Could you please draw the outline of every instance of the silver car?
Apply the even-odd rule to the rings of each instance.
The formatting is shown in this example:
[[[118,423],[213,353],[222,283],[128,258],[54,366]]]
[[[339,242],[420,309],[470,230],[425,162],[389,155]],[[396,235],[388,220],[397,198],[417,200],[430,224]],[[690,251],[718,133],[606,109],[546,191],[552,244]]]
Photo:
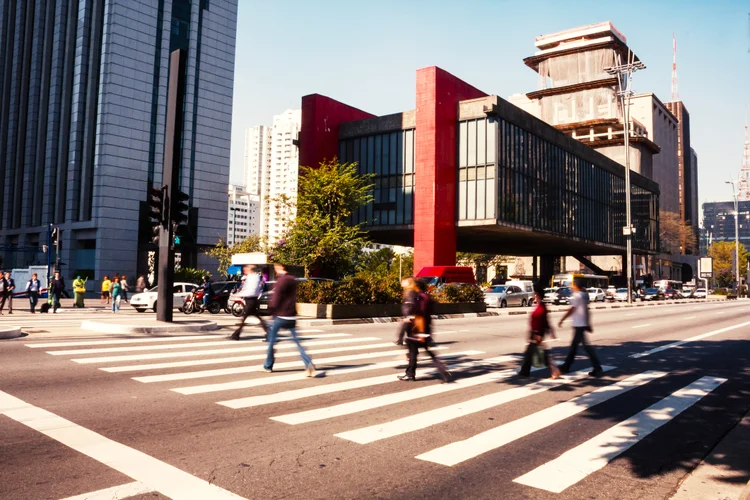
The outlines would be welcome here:
[[[516,286],[496,285],[485,290],[485,303],[490,307],[499,307],[503,308],[512,305],[526,307],[530,298],[528,293],[523,291],[520,287]]]

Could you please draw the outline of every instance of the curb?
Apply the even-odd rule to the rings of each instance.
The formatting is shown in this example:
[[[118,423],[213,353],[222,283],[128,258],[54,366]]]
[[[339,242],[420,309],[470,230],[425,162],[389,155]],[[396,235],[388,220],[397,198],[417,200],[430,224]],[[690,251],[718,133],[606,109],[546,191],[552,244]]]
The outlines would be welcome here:
[[[20,337],[22,334],[21,327],[11,327],[5,328],[0,329],[0,339],[11,339]]]
[[[217,329],[219,325],[215,322],[209,321],[199,321],[154,325],[140,326],[92,321],[82,321],[81,328],[85,330],[108,333],[151,333],[155,334],[164,333],[186,333],[210,331]]]

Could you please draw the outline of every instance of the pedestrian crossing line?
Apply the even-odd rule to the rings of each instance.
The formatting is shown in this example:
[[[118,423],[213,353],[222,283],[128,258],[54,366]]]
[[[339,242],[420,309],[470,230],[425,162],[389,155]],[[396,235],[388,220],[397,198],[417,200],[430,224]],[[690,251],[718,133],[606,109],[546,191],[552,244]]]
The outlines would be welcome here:
[[[307,379],[306,373],[293,373],[285,375],[279,375],[272,377],[247,379],[223,383],[210,384],[172,389],[171,390],[175,392],[187,395],[221,391],[228,390],[249,388]],[[327,377],[395,367],[406,364],[404,358],[394,361],[389,361],[364,365],[355,367],[335,366],[325,368]],[[484,354],[484,351],[466,351],[460,354],[466,356]],[[443,359],[460,356],[458,352],[444,357]],[[316,365],[319,369],[324,364],[317,360],[315,360]],[[258,371],[259,367],[249,367],[256,369],[252,371]]]
[[[316,386],[307,387],[300,389],[284,391],[271,394],[246,397],[219,402],[216,403],[234,409],[241,409],[301,399],[349,390],[397,382],[399,381],[395,374],[391,373],[386,375]],[[473,362],[458,364],[458,369],[464,369],[477,365]],[[437,368],[423,371],[424,374],[433,374],[438,372]],[[467,353],[459,352],[454,355],[464,355]]]
[[[228,368],[148,376],[134,377],[134,380],[146,383],[193,379],[255,372],[263,369],[261,364],[254,366],[244,366]],[[400,349],[388,351],[369,352],[353,355],[338,356],[329,358],[315,359],[314,362],[321,364],[331,362],[342,362],[358,360],[367,360],[373,358],[399,355],[403,356],[405,350]],[[219,362],[231,362],[263,360],[267,357],[264,353],[259,355],[246,356],[209,360],[197,360],[205,363],[191,363],[187,361],[147,365],[143,367],[150,369],[160,365],[166,368],[172,368],[186,366],[208,365],[210,361]],[[393,347],[393,343],[387,342],[385,343],[322,349],[306,351],[310,355],[317,354],[338,353],[358,350],[388,347]],[[123,367],[101,368],[101,370],[111,372],[137,371],[139,365],[132,365]],[[304,366],[299,362],[275,363],[274,367],[278,369],[291,367]],[[293,356],[298,355],[297,351],[284,353],[277,353],[276,358]]]
[[[163,350],[187,348],[197,348],[212,347],[226,345],[238,345],[238,341],[232,340],[222,340],[218,341],[181,343],[162,345],[130,346],[124,347],[111,347],[87,349],[77,349],[53,351],[47,351],[47,354],[59,356],[64,355],[95,354],[144,351],[157,350]],[[331,338],[351,337],[351,334],[340,333],[342,334],[327,334],[310,337],[300,337],[300,340],[305,340]],[[243,347],[246,344],[259,345],[263,343],[262,339],[242,341]],[[279,340],[287,340],[291,341],[291,337],[283,337]]]
[[[572,383],[587,377],[590,368],[564,375],[557,379],[547,379],[520,387],[500,391],[467,401],[413,415],[388,422],[341,433],[335,434],[337,437],[361,444],[365,444],[422,429],[464,416],[482,411],[529,396],[543,392],[556,387]],[[611,366],[602,366],[603,370],[608,371],[616,368]]]
[[[203,340],[221,338],[227,334],[209,334],[207,335],[184,336],[144,338],[133,339],[133,338],[113,340],[66,341],[64,342],[46,342],[30,344],[25,344],[25,346],[33,349],[40,348],[72,347],[85,346],[113,345],[122,344],[151,343],[192,340]]]
[[[65,498],[64,500],[115,500],[128,498],[153,492],[153,489],[140,482],[133,482],[83,494]]]
[[[139,354],[71,359],[77,363],[82,364],[105,363],[115,363],[127,361],[136,361],[197,356],[203,356],[217,354],[228,354],[244,352],[254,352],[267,351],[267,344],[264,345],[223,349],[216,349],[196,350],[177,352]],[[315,346],[383,340],[377,337],[358,337],[354,338],[315,341],[307,342],[302,345],[307,348]],[[282,343],[275,346],[276,349],[285,349],[296,348],[295,344],[291,342],[289,343]]]
[[[557,458],[515,479],[514,482],[555,493],[559,493],[606,466],[611,460],[628,450],[642,439],[669,422],[715,389],[728,379],[713,377],[702,377],[630,418],[621,422],[582,444],[564,453]]]
[[[648,371],[627,378],[623,380],[570,400],[553,406],[478,434],[467,439],[451,443],[422,454],[415,458],[448,466],[453,466],[498,448],[587,410],[596,405],[612,399],[631,390],[644,385],[668,374],[660,371]]]
[[[750,325],[750,321],[716,330],[675,342],[639,353],[630,355],[629,358],[639,358],[686,344],[692,342],[700,340],[722,333]]]
[[[454,383],[448,384],[432,385],[404,391],[392,394],[388,394],[316,409],[278,416],[269,417],[273,420],[292,425],[297,425],[361,412],[439,394],[501,380],[516,375],[516,369],[509,369],[472,377],[457,379]],[[500,356],[502,357],[488,359],[481,363],[474,363],[470,367],[485,366],[491,363],[499,363],[518,359],[517,356]]]

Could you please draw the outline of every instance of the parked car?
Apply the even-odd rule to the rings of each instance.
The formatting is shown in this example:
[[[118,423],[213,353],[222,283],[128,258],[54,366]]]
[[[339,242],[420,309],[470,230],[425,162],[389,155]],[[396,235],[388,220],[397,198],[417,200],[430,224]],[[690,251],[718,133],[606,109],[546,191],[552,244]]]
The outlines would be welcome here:
[[[137,311],[142,313],[149,309],[155,312],[157,307],[158,285],[144,292],[133,294],[130,298],[130,305]],[[179,282],[173,285],[173,308],[180,309],[182,308],[184,301],[188,294],[196,290],[199,287],[193,283]]]
[[[627,288],[619,288],[621,289],[616,289],[615,294],[614,292],[613,300],[620,302],[626,302],[627,300],[627,296],[628,292]],[[635,301],[638,295],[634,292],[632,292],[632,301]]]
[[[657,288],[646,288],[641,297],[642,301],[660,300],[664,300],[664,293],[661,289]]]
[[[569,304],[572,293],[572,289],[569,287],[561,287],[559,288],[551,288],[545,289],[544,302],[554,304]]]
[[[606,298],[605,292],[600,288],[588,288],[589,300],[591,302],[604,302]]]
[[[498,307],[503,308],[511,305],[515,305],[524,307],[528,305],[529,297],[528,293],[522,290],[519,286],[511,285],[497,285],[488,288],[485,292],[485,303],[490,307]]]
[[[698,288],[691,294],[691,298],[704,299],[707,297],[707,293],[705,288]]]
[[[667,299],[673,300],[682,298],[682,294],[677,290],[673,289],[666,289],[668,290],[664,290],[663,295],[664,293],[664,298]]]
[[[613,285],[609,285],[606,291],[605,290],[606,299],[609,300],[615,300],[615,295],[617,291],[616,287]]]

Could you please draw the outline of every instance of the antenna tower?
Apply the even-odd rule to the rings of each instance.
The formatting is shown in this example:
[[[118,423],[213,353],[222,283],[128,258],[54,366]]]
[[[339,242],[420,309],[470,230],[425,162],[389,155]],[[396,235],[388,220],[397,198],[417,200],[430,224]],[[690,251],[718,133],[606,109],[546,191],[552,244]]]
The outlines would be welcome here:
[[[738,199],[742,201],[750,201],[750,138],[748,134],[748,126],[746,123],[745,128],[745,137],[743,161],[739,178]]]
[[[672,74],[671,95],[671,99],[673,103],[679,100],[678,87],[677,68],[676,63],[676,51],[677,53],[676,44],[676,39],[673,32],[673,57]]]

